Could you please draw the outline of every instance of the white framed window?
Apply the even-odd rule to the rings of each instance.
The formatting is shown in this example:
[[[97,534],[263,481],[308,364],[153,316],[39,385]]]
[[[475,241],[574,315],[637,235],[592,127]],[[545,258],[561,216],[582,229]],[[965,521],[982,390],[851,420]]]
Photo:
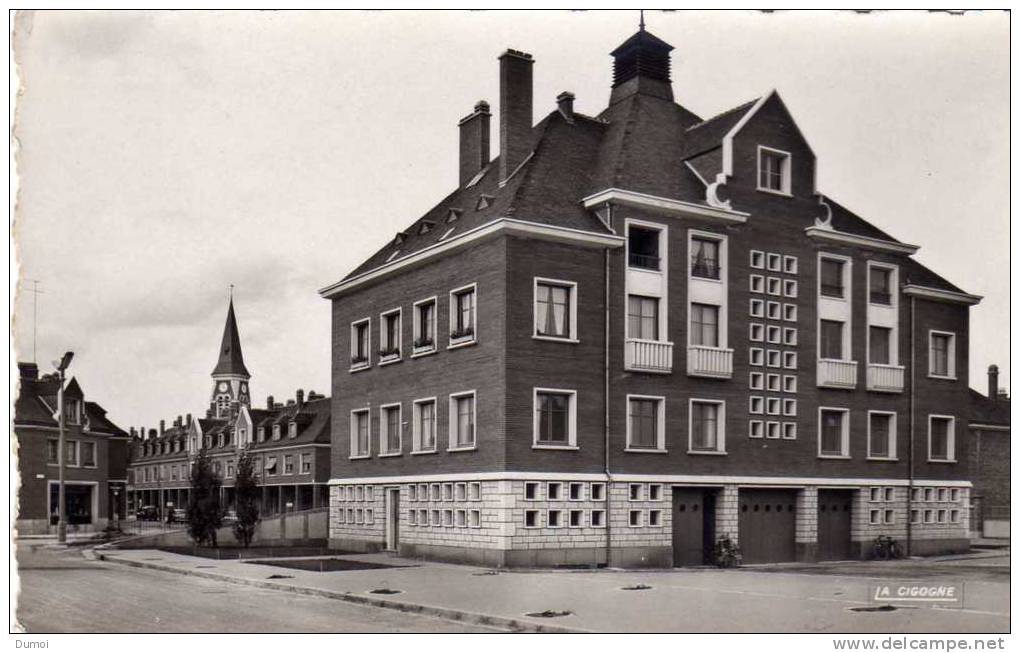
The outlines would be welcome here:
[[[402,407],[400,403],[381,405],[379,411],[379,456],[386,456],[399,455],[402,451]]]
[[[690,320],[689,337],[690,345],[719,348],[722,343],[719,325],[721,311],[719,306],[692,302],[689,308]]]
[[[524,487],[524,492],[525,500],[529,501],[533,501],[538,500],[539,483],[535,482],[525,482]]]
[[[662,493],[663,485],[654,483],[648,486],[648,501],[662,501]]]
[[[436,351],[436,345],[437,297],[433,296],[414,303],[412,308],[413,316],[413,331],[412,356],[428,354]]]
[[[896,412],[872,410],[868,410],[868,458],[875,460],[896,460],[896,425],[897,417]]]
[[[782,401],[782,405],[783,415],[787,417],[795,417],[797,414],[797,400],[795,399],[784,398]]]
[[[562,482],[548,482],[546,486],[546,499],[550,501],[557,501],[562,499]]]
[[[605,509],[597,509],[595,510],[591,510],[589,514],[589,523],[592,528],[605,528]]]
[[[765,265],[765,256],[764,252],[756,250],[750,250],[750,259],[749,264],[751,268],[760,269],[764,269]]]
[[[794,422],[784,422],[782,425],[782,438],[785,439],[792,440],[797,438],[797,424]]]
[[[350,411],[350,458],[364,458],[370,456],[370,437],[371,429],[369,408]]]
[[[778,278],[774,277],[768,277],[767,282],[767,292],[769,295],[780,296],[782,295],[782,280]]]
[[[882,511],[878,509],[870,509],[869,512],[869,524],[878,524],[882,523],[881,518]]]
[[[796,280],[786,279],[782,281],[783,285],[783,295],[788,298],[796,298],[798,295],[798,283]]]
[[[413,509],[408,511],[407,517],[408,525],[413,526],[417,525],[417,511]]]
[[[583,526],[583,510],[573,509],[568,512],[568,523],[569,527],[574,528],[578,528]]]
[[[436,397],[415,400],[412,405],[412,453],[432,453],[436,452],[437,430]]]
[[[468,528],[481,528],[481,510],[474,509],[469,511],[468,516]]]
[[[788,152],[758,145],[758,161],[757,190],[787,196],[791,195],[791,156]]]
[[[467,514],[466,510],[462,509],[458,509],[455,513],[455,526],[460,528],[467,527]]]
[[[656,297],[644,296],[636,294],[629,294],[627,298],[627,338],[652,341],[658,341],[660,333],[665,330],[660,328],[660,299]]]
[[[571,482],[568,487],[568,500],[573,501],[579,501],[583,500],[583,493],[584,483],[576,482]]]
[[[697,399],[691,398],[689,402],[689,453],[725,453],[725,402],[719,400]]]
[[[956,379],[956,366],[955,361],[956,337],[955,333],[943,331],[929,330],[929,376],[935,378]]]
[[[819,407],[818,448],[818,456],[824,458],[844,458],[849,457],[849,408]]]
[[[921,523],[921,511],[913,508],[910,512],[910,524],[917,524]]]
[[[925,509],[924,512],[924,523],[929,524],[934,523],[935,519],[935,511],[931,509]]]
[[[764,414],[764,398],[760,396],[751,396],[749,399],[749,412],[752,414]]]
[[[929,502],[934,500],[934,488],[928,487],[924,489],[924,501]]]
[[[577,283],[568,281],[534,277],[534,329],[533,334],[534,338],[577,342]]]
[[[577,449],[577,421],[576,416],[577,392],[573,390],[546,388],[534,388],[533,399],[534,420],[533,425],[533,448]]]
[[[533,509],[524,511],[524,528],[539,528],[541,525],[539,519],[539,511]]]
[[[869,502],[878,502],[883,500],[882,488],[878,487],[870,487],[869,490]]]
[[[796,375],[783,375],[783,392],[788,393],[797,393],[797,379]]]
[[[797,352],[785,351],[783,354],[783,367],[786,369],[797,369]]]
[[[414,483],[407,486],[408,493],[407,491],[408,501],[413,502],[417,501],[417,487]]]
[[[762,342],[764,339],[764,324],[753,322],[749,324],[749,340],[756,342]]]
[[[627,395],[627,401],[628,409],[626,450],[635,452],[654,451],[665,451],[665,421],[664,410],[665,398],[661,396]]]
[[[790,256],[788,255],[783,257],[783,271],[788,274],[795,275],[798,273],[798,260],[796,256]]]
[[[782,352],[779,350],[768,349],[766,353],[766,362],[767,366],[777,368],[782,367]]]
[[[639,510],[630,510],[629,512],[628,523],[630,527],[638,528],[644,526],[643,519],[643,511]]]
[[[430,514],[430,525],[434,527],[438,527],[442,526],[441,510],[436,509],[432,509],[429,514]]]
[[[368,317],[351,323],[350,353],[351,355],[351,371],[354,371],[367,368],[371,365],[370,346],[371,348],[371,321]]]
[[[764,300],[757,298],[751,298],[749,301],[749,313],[751,318],[761,318],[765,317],[765,304]]]
[[[783,320],[788,321],[797,322],[797,304],[787,303],[783,305]]]
[[[782,258],[780,254],[776,253],[768,253],[766,258],[768,271],[774,272],[778,272],[782,270]]]
[[[767,313],[768,319],[773,320],[780,320],[780,312],[781,306],[780,302],[772,301],[767,301]]]
[[[751,274],[749,278],[750,284],[750,292],[757,293],[764,293],[765,289],[765,281],[763,275]]]
[[[767,421],[766,424],[766,439],[781,439],[781,429],[779,421]]]
[[[778,415],[782,414],[782,406],[781,399],[776,397],[768,397],[766,400],[766,413],[769,415]]]
[[[443,527],[453,527],[453,509],[443,509],[442,512],[442,523]]]
[[[451,394],[449,400],[449,450],[468,450],[476,447],[476,395],[475,390],[455,394]]]
[[[662,511],[658,509],[653,509],[648,512],[648,526],[653,527],[657,527],[661,526],[662,522]]]
[[[818,285],[818,292],[820,297],[838,300],[849,301],[850,293],[850,283],[851,259],[844,256],[819,252],[818,263],[819,268]]]
[[[381,365],[401,360],[402,308],[395,308],[380,314],[380,339],[379,364]]]
[[[749,349],[749,364],[752,366],[764,366],[764,350],[761,348],[753,347]]]
[[[477,284],[473,283],[450,291],[449,296],[449,316],[450,340],[448,348],[461,346],[475,342],[477,338]]]
[[[797,329],[793,327],[783,327],[783,344],[789,346],[796,346],[798,341],[797,334]]]
[[[955,452],[955,429],[956,417],[947,415],[929,415],[928,424],[928,461],[933,462],[956,462]]]
[[[291,439],[296,438],[298,434],[298,425],[296,421],[290,421],[288,424],[288,438]]]
[[[601,501],[605,500],[605,491],[606,487],[605,483],[599,482],[593,482],[590,486],[590,496],[592,501]]]
[[[468,485],[468,501],[481,501],[482,487],[480,482],[470,482]]]
[[[757,390],[759,391],[764,390],[764,373],[753,371],[749,373],[749,388],[752,390]]]
[[[782,332],[781,327],[769,325],[766,332],[767,336],[768,343],[773,344],[782,344]]]
[[[726,261],[726,237],[712,232],[689,230],[688,235],[688,269],[691,277],[719,281],[725,279]]]
[[[445,483],[441,485],[442,491],[442,500],[448,502],[453,501],[454,497],[454,487],[453,483]]]
[[[760,438],[764,437],[764,423],[760,420],[749,420],[749,432],[748,434],[750,438]]]
[[[954,488],[950,490],[950,501],[954,502],[958,502],[960,498],[960,494],[959,489]]]
[[[867,270],[868,278],[868,302],[875,305],[892,307],[896,306],[898,281],[898,266],[873,262],[868,262]]]
[[[766,375],[766,387],[769,392],[780,392],[780,381],[781,375],[774,373],[770,373]]]
[[[285,454],[283,457],[283,475],[294,475],[294,460],[293,455],[289,454]],[[231,468],[232,468],[232,464],[228,463]]]
[[[895,488],[890,487],[886,487],[883,494],[885,502],[891,502],[895,500]]]
[[[665,259],[666,240],[665,236],[666,227],[648,223],[627,220],[627,234],[628,268],[658,271],[664,270],[663,263]]]

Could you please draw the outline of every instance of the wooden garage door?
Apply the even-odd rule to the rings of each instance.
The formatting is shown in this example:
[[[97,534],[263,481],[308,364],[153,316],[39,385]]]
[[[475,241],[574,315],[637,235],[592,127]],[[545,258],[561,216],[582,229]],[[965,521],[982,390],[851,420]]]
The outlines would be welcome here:
[[[851,558],[851,536],[852,490],[818,490],[818,530],[819,560],[846,560]]]
[[[739,543],[745,563],[787,562],[796,560],[795,533],[795,524],[796,490],[748,489],[741,489],[739,495]]]
[[[674,567],[702,565],[711,562],[711,545],[714,540],[715,489],[674,487],[672,501],[673,549]]]

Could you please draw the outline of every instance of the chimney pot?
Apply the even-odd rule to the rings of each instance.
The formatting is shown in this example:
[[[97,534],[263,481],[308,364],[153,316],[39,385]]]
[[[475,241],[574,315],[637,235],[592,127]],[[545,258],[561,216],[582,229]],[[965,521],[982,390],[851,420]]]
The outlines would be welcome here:
[[[556,100],[559,111],[568,122],[573,122],[574,116],[573,104],[575,99],[575,95],[572,92],[564,91],[557,96]]]
[[[32,362],[19,362],[18,366],[20,374],[20,378],[26,380],[37,380],[39,375],[37,364]]]
[[[268,395],[267,398],[267,409],[272,410],[273,410],[274,406],[274,398],[272,395]]]
[[[186,414],[186,426],[190,428],[192,421],[192,415],[193,414],[190,413]]]
[[[159,422],[159,428],[158,432],[160,437],[164,436],[165,428],[165,421],[166,420],[162,419]]]
[[[988,395],[989,399],[996,400],[999,398],[999,387],[998,380],[999,370],[998,366],[993,364],[988,367]]]
[[[517,50],[509,49],[499,57],[500,65],[500,182],[505,181],[527,157],[529,149],[533,115],[533,56]]]
[[[296,403],[299,407],[303,405],[305,396],[303,389],[298,389],[296,392]]]
[[[482,100],[475,104],[473,113],[460,120],[458,124],[459,130],[460,149],[459,172],[459,184],[461,188],[465,187],[471,179],[489,163],[490,157],[490,107],[486,101]]]

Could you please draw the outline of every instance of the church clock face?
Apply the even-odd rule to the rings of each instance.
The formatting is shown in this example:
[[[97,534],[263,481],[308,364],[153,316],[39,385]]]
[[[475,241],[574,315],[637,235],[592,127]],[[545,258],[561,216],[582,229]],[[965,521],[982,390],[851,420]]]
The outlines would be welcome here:
[[[228,387],[228,386],[227,382],[221,381],[218,385],[218,390],[222,392],[223,392],[227,391]]]

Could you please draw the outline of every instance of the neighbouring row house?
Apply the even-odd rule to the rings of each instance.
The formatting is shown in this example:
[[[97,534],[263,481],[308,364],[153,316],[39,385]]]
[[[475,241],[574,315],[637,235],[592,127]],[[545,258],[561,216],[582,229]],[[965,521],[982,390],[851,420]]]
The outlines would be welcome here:
[[[1011,434],[1010,399],[1007,391],[999,386],[999,368],[992,364],[988,370],[988,387],[987,396],[975,390],[970,390],[971,398],[969,456],[970,474],[973,484],[971,504],[972,532],[977,535],[996,538],[1008,538],[1010,533],[1010,488]]]
[[[723,536],[738,542],[746,562],[856,558],[867,554],[880,534],[908,543],[914,555],[968,548],[968,308],[980,301],[911,258],[919,247],[898,241],[815,188],[815,154],[775,90],[706,120],[673,101],[669,45],[642,29],[613,51],[614,78],[608,107],[595,118],[577,113],[571,92],[560,93],[554,109],[533,126],[532,55],[510,49],[500,56],[499,157],[489,160],[490,108],[482,101],[460,123],[460,177],[457,189],[343,279],[319,291],[332,302],[332,476],[330,492],[330,540],[332,546],[498,565],[598,564],[652,566],[703,564]]]
[[[144,506],[154,506],[163,519],[168,508],[187,508],[190,491],[191,467],[201,448],[209,455],[214,470],[222,480],[222,503],[228,510],[233,508],[237,461],[243,449],[250,446],[262,494],[261,513],[267,515],[328,506],[330,422],[331,404],[327,396],[298,389],[294,398],[280,404],[269,395],[264,409],[250,406],[249,373],[244,363],[232,300],[229,305],[219,358],[213,372],[210,402],[204,418],[192,418],[191,414],[176,417],[168,428],[162,420],[158,429],[130,428],[131,442],[129,480],[129,500],[132,511]]]
[[[65,502],[69,532],[103,530],[114,520],[125,516],[128,434],[109,420],[104,409],[97,403],[87,400],[76,378],[71,378],[65,385],[63,404],[65,416]],[[59,511],[59,411],[58,400],[59,380],[56,373],[40,376],[36,363],[20,362],[18,366],[20,387],[14,410],[14,429],[19,478],[17,513],[15,527],[19,535],[56,534]]]

